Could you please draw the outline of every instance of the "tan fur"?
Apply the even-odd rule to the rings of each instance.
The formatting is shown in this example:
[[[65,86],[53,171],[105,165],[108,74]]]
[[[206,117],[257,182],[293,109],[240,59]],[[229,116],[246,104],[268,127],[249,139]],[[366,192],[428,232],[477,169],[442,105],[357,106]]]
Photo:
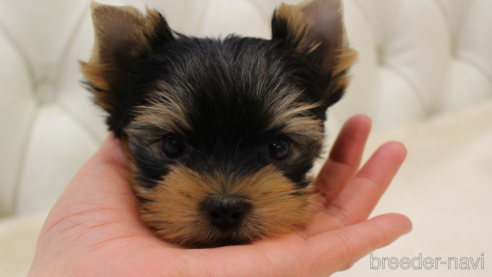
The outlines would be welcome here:
[[[312,138],[321,142],[323,139],[323,122],[312,114],[311,110],[319,106],[317,104],[312,104],[299,101],[302,92],[298,91],[294,88],[287,88],[290,92],[284,94],[287,96],[276,103],[274,116],[270,125],[269,128],[273,128],[283,126],[283,132],[288,134],[294,137],[298,140],[302,140],[301,136]],[[296,154],[303,154],[301,153],[294,153],[294,158],[296,158]]]
[[[113,59],[113,52],[117,52],[119,47],[126,46],[130,57],[137,57],[146,51],[150,51],[150,45],[148,40],[155,32],[156,25],[161,24],[161,19],[159,13],[155,10],[151,9],[147,9],[147,16],[142,15],[136,8],[128,6],[113,6],[103,5],[95,2],[91,2],[91,10],[94,28],[95,40],[91,56],[89,62],[80,62],[81,70],[89,82],[98,89],[92,91],[96,96],[94,101],[110,113],[114,111],[110,89],[112,84],[110,82],[112,75],[117,74],[119,61]]]
[[[169,90],[152,93],[149,99],[149,105],[141,107],[136,107],[135,112],[136,116],[128,130],[135,129],[144,124],[149,124],[154,126],[161,130],[164,130],[171,133],[182,134],[182,131],[179,126],[183,126],[188,129],[192,129],[187,120],[183,104],[181,98],[178,97],[173,93],[171,88],[167,88]]]
[[[337,65],[333,70],[333,74],[334,76],[338,76],[345,73],[345,71],[351,67],[355,62],[357,58],[358,55],[356,51],[352,49],[348,48],[344,49],[343,48],[341,52],[338,56],[339,61]],[[349,78],[346,76],[340,76],[340,80],[339,81],[342,86],[346,89],[349,83]]]
[[[294,185],[272,166],[268,166],[254,174],[240,178],[232,176],[225,176],[220,172],[212,172],[206,175],[200,175],[183,166],[175,166],[169,174],[151,191],[136,187],[138,196],[150,200],[141,206],[141,219],[155,230],[157,235],[165,239],[182,245],[199,247],[216,246],[216,244],[229,239],[240,242],[247,242],[265,235],[275,235],[292,231],[296,227],[306,223],[310,213],[308,204],[313,194],[310,187],[304,189],[300,195],[292,195],[300,191],[294,189]],[[252,208],[236,231],[232,231],[227,239],[209,222],[200,205],[207,197],[225,195],[247,199]]]
[[[124,146],[134,178],[130,181],[137,196],[142,200],[139,204],[142,219],[160,238],[186,246],[200,247],[217,246],[232,243],[248,242],[261,237],[286,233],[306,223],[309,219],[313,192],[312,186],[299,188],[272,164],[248,176],[227,175],[218,169],[204,174],[199,174],[180,164],[171,165],[170,171],[151,189],[139,183],[137,167],[128,147],[138,144],[140,138],[147,144],[142,148],[150,160],[159,161],[162,156],[161,142],[164,135],[170,133],[185,136],[183,128],[192,129],[184,110],[190,105],[164,81],[155,92],[150,93],[145,106],[131,107],[132,121],[125,127]],[[130,7],[114,7],[92,3],[91,7],[94,22],[95,42],[92,55],[88,63],[81,62],[82,71],[93,87],[95,102],[110,113],[115,111],[113,83],[120,85],[117,72],[125,70],[124,58],[134,59],[151,48],[149,39],[155,34],[157,25],[163,22],[157,11],[147,9],[147,16],[142,15],[137,9]],[[276,16],[286,19],[288,24],[288,40],[296,41],[296,51],[309,55],[323,54],[322,70],[331,76],[329,92],[334,92],[347,87],[349,80],[345,72],[357,58],[356,52],[349,48],[343,24],[341,0],[316,0],[305,2],[297,6],[282,5],[276,12]],[[290,159],[297,159],[306,154],[302,149],[315,149],[318,153],[323,140],[323,122],[312,113],[323,103],[306,103],[301,99],[304,92],[292,87],[278,92],[279,98],[273,98],[273,119],[269,128],[283,127],[281,132],[295,142]],[[244,200],[252,207],[237,229],[224,232],[213,226],[201,205],[208,197],[219,197],[225,195]],[[121,48],[125,50],[127,56],[119,60]],[[216,60],[225,60],[220,55]],[[322,19],[319,14],[327,15]],[[222,93],[216,91],[207,93]]]
[[[346,88],[350,80],[346,75],[346,70],[354,63],[357,58],[357,52],[349,47],[346,31],[343,22],[343,0],[312,0],[306,1],[298,5],[291,5],[283,4],[276,10],[274,15],[278,18],[287,20],[288,32],[288,40],[297,43],[296,50],[301,53],[310,54],[316,51],[320,51],[324,61],[322,66],[324,71],[331,72],[333,81],[330,90],[335,90],[341,87]]]

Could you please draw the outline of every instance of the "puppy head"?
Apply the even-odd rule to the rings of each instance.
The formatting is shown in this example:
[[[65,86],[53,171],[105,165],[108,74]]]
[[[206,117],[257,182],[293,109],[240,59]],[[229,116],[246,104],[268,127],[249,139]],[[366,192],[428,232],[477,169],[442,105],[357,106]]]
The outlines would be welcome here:
[[[348,83],[346,71],[357,55],[348,46],[342,20],[341,0],[317,0],[296,6],[282,5],[272,16],[272,40],[229,36],[224,39],[200,39],[183,35],[172,31],[161,14],[154,10],[148,10],[145,16],[132,7],[117,7],[92,4],[92,11],[96,40],[90,62],[81,64],[96,103],[108,112],[107,124],[124,142],[131,163],[134,191],[138,197],[142,220],[161,238],[181,245],[193,247],[209,247],[248,242],[260,237],[288,232],[308,221],[310,212],[309,204],[313,191],[308,173],[321,150],[326,109],[340,99]]]

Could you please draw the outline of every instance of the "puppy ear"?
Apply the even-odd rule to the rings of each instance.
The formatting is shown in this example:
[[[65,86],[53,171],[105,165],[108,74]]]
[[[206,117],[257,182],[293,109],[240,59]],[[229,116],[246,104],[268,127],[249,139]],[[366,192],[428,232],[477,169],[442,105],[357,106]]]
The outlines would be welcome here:
[[[132,81],[133,77],[131,73],[133,67],[138,64],[140,58],[151,50],[158,44],[174,40],[173,33],[163,16],[155,10],[147,9],[146,17],[136,9],[129,6],[112,6],[91,2],[91,7],[95,36],[95,40],[91,57],[88,63],[81,62],[81,69],[87,80],[95,96],[94,101],[111,115],[108,121],[123,109],[123,104],[133,97]]]
[[[349,79],[346,75],[347,69],[353,64],[357,57],[357,52],[349,47],[344,25],[343,20],[343,0],[314,0],[310,1],[306,1],[298,5],[292,5],[282,4],[279,8],[275,10],[272,19],[272,39],[277,39],[284,40],[287,45],[295,49],[295,51],[304,56],[316,66],[323,77],[331,79],[325,100],[327,107],[337,102],[342,96],[345,89],[348,85]]]

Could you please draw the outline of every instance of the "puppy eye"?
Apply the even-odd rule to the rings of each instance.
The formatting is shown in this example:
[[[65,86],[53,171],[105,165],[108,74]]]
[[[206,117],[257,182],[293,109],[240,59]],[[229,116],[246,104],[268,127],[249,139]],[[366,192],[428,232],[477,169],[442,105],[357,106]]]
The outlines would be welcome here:
[[[176,136],[172,135],[165,138],[164,139],[162,145],[162,151],[168,158],[173,159],[174,159],[180,156],[183,152],[185,148],[185,144],[183,140]]]
[[[271,157],[277,160],[283,160],[289,156],[291,152],[291,146],[289,142],[287,140],[283,139],[275,139],[270,142],[268,146],[268,152]]]

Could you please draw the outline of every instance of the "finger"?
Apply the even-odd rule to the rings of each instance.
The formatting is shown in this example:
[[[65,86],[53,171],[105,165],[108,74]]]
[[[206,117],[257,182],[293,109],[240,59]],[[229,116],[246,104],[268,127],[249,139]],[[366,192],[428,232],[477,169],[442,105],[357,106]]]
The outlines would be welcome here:
[[[73,221],[75,215],[79,218],[78,222],[83,222],[84,220],[101,223],[108,222],[138,222],[137,217],[135,198],[131,190],[126,178],[128,171],[126,164],[126,159],[118,139],[116,139],[112,133],[105,140],[99,149],[79,171],[67,187],[53,207],[43,228],[46,232],[54,226],[59,225],[63,221]]]
[[[334,231],[323,233],[309,239],[308,241],[310,252],[309,257],[306,261],[309,268],[316,270],[311,276],[325,276],[334,272],[348,269],[357,261],[369,253],[377,249],[385,246],[393,242],[401,236],[412,230],[412,223],[406,216],[398,214],[386,214],[371,219],[362,223],[350,226]]]
[[[379,148],[349,184],[345,186],[336,199],[325,209],[314,213],[309,223],[300,231],[307,236],[312,236],[324,232],[337,229],[346,226],[363,221],[368,217],[389,185],[393,177],[398,170],[406,155],[406,149],[401,143],[395,142],[384,144]]]
[[[364,221],[371,213],[396,174],[404,160],[407,152],[405,146],[398,142],[390,142],[381,146],[371,157],[361,169],[325,211],[328,215],[337,217],[345,226]]]
[[[321,202],[326,206],[333,200],[348,182],[353,177],[360,165],[361,159],[365,144],[371,128],[371,119],[364,115],[358,115],[351,118],[346,122],[333,146],[328,159],[322,168],[315,182],[316,188],[320,193],[323,198]]]

